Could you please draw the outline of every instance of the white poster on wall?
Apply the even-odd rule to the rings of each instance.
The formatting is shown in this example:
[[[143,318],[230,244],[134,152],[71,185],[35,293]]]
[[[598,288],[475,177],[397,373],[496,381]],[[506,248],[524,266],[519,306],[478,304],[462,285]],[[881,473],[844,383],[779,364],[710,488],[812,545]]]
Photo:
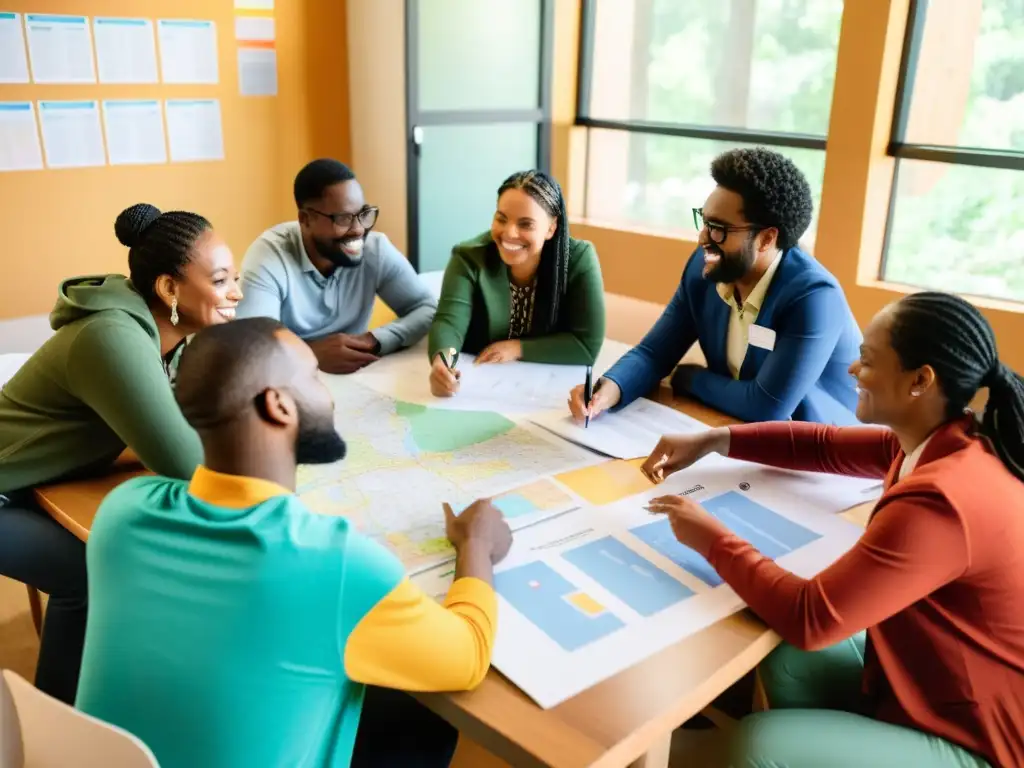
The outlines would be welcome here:
[[[92,44],[88,17],[50,14],[27,14],[25,20],[32,76],[35,83],[95,83],[96,77],[93,63]]]
[[[177,19],[160,19],[157,23],[161,67],[163,82],[177,84],[216,84],[219,80],[217,38],[216,24],[212,21]]]
[[[0,102],[0,171],[18,171],[43,169],[42,153],[38,135],[35,113],[32,102],[22,101],[18,102]]]
[[[224,156],[220,105],[217,99],[178,100],[172,99],[166,102],[168,140],[171,162],[186,162],[222,160]]]
[[[26,52],[22,30],[22,24],[21,15],[13,12],[0,12],[0,83],[29,83],[29,72]]]
[[[167,159],[162,112],[160,102],[155,100],[103,100],[103,114],[111,165],[150,164],[166,163]]]
[[[39,105],[46,164],[49,168],[68,168],[106,165],[98,103],[94,100],[77,101],[40,101]]]
[[[101,83],[158,83],[155,41],[152,20],[135,18],[98,17],[93,20],[99,79]]]

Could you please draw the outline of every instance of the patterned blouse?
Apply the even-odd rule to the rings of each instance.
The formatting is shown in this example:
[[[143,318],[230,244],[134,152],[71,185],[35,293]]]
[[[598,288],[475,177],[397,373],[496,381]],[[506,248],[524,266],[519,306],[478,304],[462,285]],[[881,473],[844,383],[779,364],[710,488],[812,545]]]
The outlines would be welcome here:
[[[536,278],[528,286],[520,287],[510,281],[511,295],[511,305],[509,329],[509,339],[518,339],[528,336],[531,330],[533,321]]]

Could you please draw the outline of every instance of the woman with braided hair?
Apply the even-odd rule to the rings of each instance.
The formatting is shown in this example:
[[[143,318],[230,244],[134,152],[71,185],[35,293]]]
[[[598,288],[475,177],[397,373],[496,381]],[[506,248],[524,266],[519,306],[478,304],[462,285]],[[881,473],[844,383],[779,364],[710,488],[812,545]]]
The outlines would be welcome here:
[[[0,574],[36,587],[49,595],[36,678],[38,688],[68,703],[74,704],[86,619],[87,594],[84,545],[37,506],[32,491],[35,486],[106,469],[128,448],[150,470],[169,477],[190,478],[203,456],[201,444],[176,405],[169,379],[185,339],[206,326],[231,320],[240,295],[232,253],[203,217],[189,212],[161,212],[149,204],[136,204],[119,214],[114,233],[127,248],[130,277],[111,275],[73,278],[63,282],[49,320],[55,333],[0,390]]]
[[[732,736],[729,766],[742,767],[893,766],[937,767],[1024,766],[1024,380],[998,359],[993,331],[983,315],[967,301],[947,293],[921,292],[904,297],[878,314],[866,328],[860,357],[850,368],[858,389],[857,419],[884,427],[837,427],[795,422],[756,423],[688,436],[665,437],[643,467],[655,483],[712,452],[776,467],[880,478],[885,489],[860,540],[833,564],[811,579],[799,578],[770,560],[687,497],[653,499],[651,511],[667,514],[677,539],[703,556],[731,588],[786,642],[760,667],[770,710],[745,719]],[[967,408],[982,388],[989,393],[983,416],[979,421]]]
[[[440,299],[429,336],[430,386],[436,396],[453,396],[458,390],[458,370],[451,371],[441,353],[447,354],[449,349],[476,355],[476,362],[482,364],[520,360],[545,363],[589,365],[595,361],[604,339],[605,325],[603,281],[593,244],[569,237],[565,203],[559,183],[545,172],[533,170],[514,173],[499,186],[497,206],[489,231],[455,247],[445,273]]]

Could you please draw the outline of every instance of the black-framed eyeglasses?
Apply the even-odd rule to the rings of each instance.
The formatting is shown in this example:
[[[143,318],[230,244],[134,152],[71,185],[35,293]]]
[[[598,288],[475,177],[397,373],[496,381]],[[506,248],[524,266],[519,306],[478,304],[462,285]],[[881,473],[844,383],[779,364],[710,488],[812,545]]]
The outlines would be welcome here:
[[[305,210],[323,217],[330,219],[335,226],[345,231],[349,231],[354,223],[357,219],[363,228],[369,229],[375,225],[379,212],[379,208],[375,206],[365,206],[355,214],[351,213],[345,213],[329,214],[307,206]]]
[[[764,226],[755,224],[740,226],[728,225],[715,222],[709,222],[704,219],[702,208],[692,208],[694,225],[698,232],[706,228],[711,241],[717,244],[723,244],[730,233],[736,231],[752,231],[765,229]]]

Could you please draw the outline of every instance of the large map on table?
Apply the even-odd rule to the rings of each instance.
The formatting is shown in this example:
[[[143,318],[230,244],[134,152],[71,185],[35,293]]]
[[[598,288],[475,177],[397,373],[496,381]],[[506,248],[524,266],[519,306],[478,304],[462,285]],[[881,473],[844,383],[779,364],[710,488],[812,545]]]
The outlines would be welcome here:
[[[454,555],[444,535],[443,502],[449,502],[457,512],[477,498],[493,496],[513,528],[520,528],[576,506],[575,497],[548,476],[596,462],[594,455],[530,425],[517,423],[497,413],[447,410],[402,402],[342,377],[325,377],[335,399],[336,426],[348,444],[348,457],[337,464],[300,467],[297,490],[305,504],[318,513],[347,516],[359,530],[391,548],[413,574],[449,559]]]

